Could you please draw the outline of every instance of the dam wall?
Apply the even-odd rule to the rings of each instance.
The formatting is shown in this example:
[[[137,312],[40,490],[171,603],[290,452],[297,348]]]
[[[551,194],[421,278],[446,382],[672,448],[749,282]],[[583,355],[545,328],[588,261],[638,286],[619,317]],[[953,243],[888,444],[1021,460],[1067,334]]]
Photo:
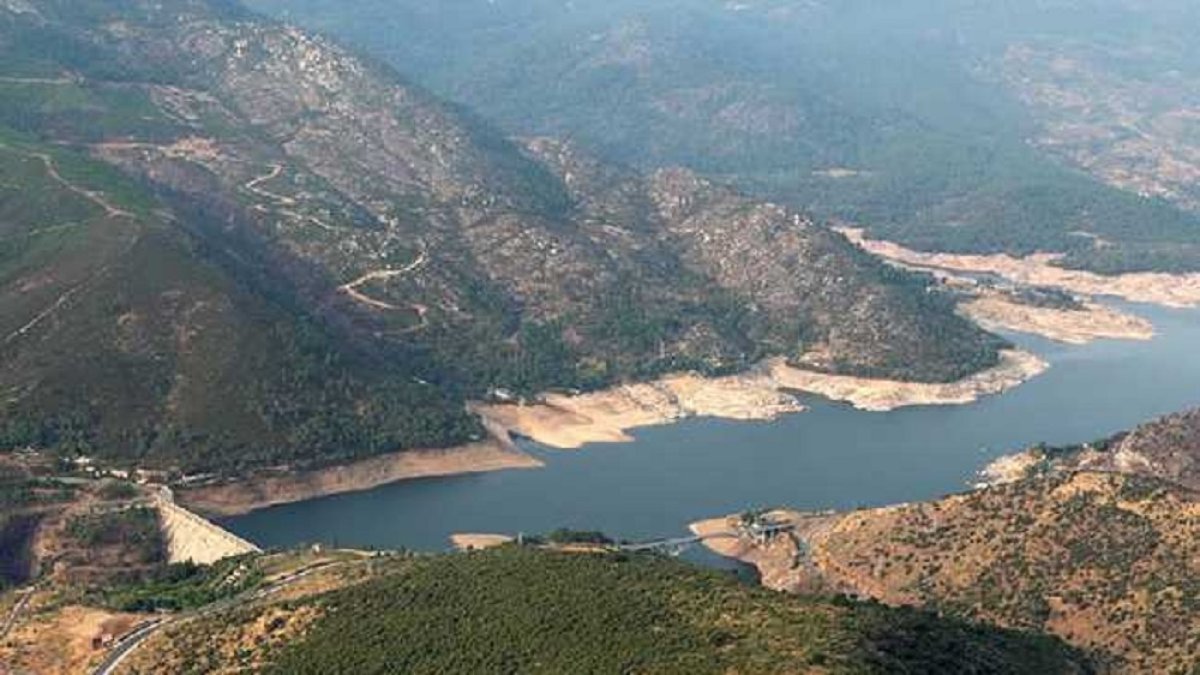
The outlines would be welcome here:
[[[260,547],[175,504],[169,490],[164,490],[155,500],[161,519],[161,524],[167,543],[169,563],[190,562],[201,564],[210,564],[226,558],[251,553],[261,552]]]

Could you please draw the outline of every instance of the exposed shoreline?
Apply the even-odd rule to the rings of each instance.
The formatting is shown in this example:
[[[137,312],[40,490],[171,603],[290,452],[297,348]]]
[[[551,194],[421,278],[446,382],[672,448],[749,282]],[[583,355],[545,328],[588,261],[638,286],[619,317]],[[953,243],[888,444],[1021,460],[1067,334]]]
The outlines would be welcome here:
[[[471,410],[485,420],[490,439],[446,450],[400,452],[315,471],[265,474],[231,483],[179,490],[181,502],[201,512],[217,516],[235,516],[276,505],[373,488],[408,479],[542,467],[540,461],[520,451],[511,440],[513,433],[557,449],[578,449],[590,444],[632,442],[631,431],[697,417],[763,422],[806,410],[795,398],[796,393],[815,394],[865,411],[884,412],[912,406],[969,404],[987,396],[1003,393],[1045,372],[1049,364],[1029,351],[1002,351],[999,365],[953,383],[918,383],[827,374],[789,366],[783,359],[769,359],[744,374],[713,378],[687,373],[667,376],[653,382],[621,385],[608,390],[575,396],[548,394],[532,404],[472,404]],[[1106,295],[1178,308],[1200,305],[1200,275],[1136,274],[1111,277],[1054,267],[1055,255],[1041,254],[1022,259],[1004,255],[987,256],[920,253],[889,242],[868,240],[862,229],[840,228],[841,232],[868,251],[895,263],[940,272],[991,273],[1019,284],[1052,287],[1088,296]],[[1088,300],[1080,310],[1063,310],[1022,304],[987,290],[961,305],[960,312],[985,327],[1025,332],[1072,344],[1083,344],[1096,338],[1150,340],[1155,333],[1149,322]]]
[[[272,473],[224,484],[179,490],[180,502],[203,513],[218,516],[236,516],[272,506],[362,490],[410,479],[542,467],[542,462],[520,451],[511,440],[513,433],[555,449],[578,449],[590,444],[631,442],[634,429],[664,425],[695,417],[765,422],[806,410],[795,398],[796,393],[814,394],[870,412],[885,412],[911,406],[964,405],[1011,389],[1043,373],[1050,365],[1029,351],[1002,351],[999,365],[953,383],[920,383],[835,375],[793,367],[780,358],[770,359],[743,374],[712,378],[686,373],[576,396],[548,394],[532,404],[472,404],[471,410],[484,420],[491,438],[454,449],[398,452],[346,465],[296,473]],[[1200,304],[1200,275],[1137,274],[1109,277],[1052,266],[1057,256],[1045,254],[1019,259],[1004,255],[986,256],[920,253],[889,242],[866,240],[863,229],[841,228],[842,233],[866,250],[898,264],[932,270],[952,279],[950,272],[995,274],[1018,284],[1053,287],[1085,295],[1106,295],[1171,307],[1189,307]],[[1030,333],[1071,344],[1083,344],[1095,339],[1151,340],[1155,330],[1147,321],[1088,300],[1080,310],[1064,310],[1020,304],[999,293],[986,290],[959,307],[964,316],[988,328]]]
[[[459,533],[451,535],[450,540],[455,549],[461,552],[478,551],[494,548],[514,542],[515,540],[512,536],[499,534]]]
[[[836,229],[851,241],[870,253],[894,262],[919,268],[993,274],[1018,284],[1058,288],[1070,292],[1090,296],[1111,296],[1134,302],[1160,305],[1169,308],[1185,309],[1200,306],[1200,274],[1136,273],[1108,276],[1091,272],[1058,267],[1053,264],[1063,258],[1061,254],[1041,253],[1018,259],[1006,254],[985,255],[970,254],[929,253],[912,250],[892,242],[868,239],[863,228],[842,227]]]
[[[867,411],[885,412],[911,406],[968,404],[986,396],[1002,393],[1044,372],[1049,366],[1045,361],[1028,352],[1011,350],[1002,352],[1000,365],[953,383],[917,383],[828,374],[791,367],[781,359],[771,359],[745,375],[706,379],[693,375],[672,376],[652,383],[626,386],[579,396],[552,395],[534,404],[478,405],[474,410],[497,425],[549,447],[574,450],[590,443],[621,443],[633,440],[629,433],[634,429],[671,423],[691,416],[739,420],[770,420],[805,409],[791,395],[796,392],[814,394]]]
[[[624,443],[634,440],[628,433],[634,429],[668,424],[691,417],[712,417],[737,420],[771,420],[785,414],[801,412],[805,409],[793,397],[767,384],[762,375],[753,371],[746,374],[712,378],[691,374],[672,375],[652,382],[623,385],[601,391],[575,396],[551,394],[532,404],[481,404],[473,407],[474,411],[495,425],[545,445],[559,449],[577,449],[592,443]]]
[[[512,469],[531,469],[543,467],[542,461],[520,451],[504,436],[445,450],[425,450],[403,451],[371,458],[350,464],[294,473],[281,473],[244,479],[234,482],[196,488],[175,490],[178,500],[189,508],[211,516],[226,517],[240,515],[277,505],[304,501],[337,494],[361,491],[408,479],[452,476]]]
[[[694,416],[741,420],[770,420],[806,409],[795,400],[795,392],[816,394],[869,411],[888,411],[907,406],[968,404],[986,396],[1002,393],[1044,372],[1049,364],[1029,352],[1005,351],[998,366],[953,383],[937,384],[879,380],[826,374],[790,367],[781,359],[770,359],[746,374],[708,379],[694,374],[672,375],[650,383],[625,385],[581,396],[549,395],[536,404],[474,404],[470,408],[483,419],[491,438],[464,446],[441,450],[420,450],[396,452],[348,464],[309,471],[265,473],[232,482],[175,490],[181,505],[213,518],[237,516],[270,507],[338,494],[368,490],[402,480],[543,467],[543,462],[519,450],[510,438],[513,433],[557,449],[576,449],[592,443],[620,443],[633,441],[628,432],[638,428],[668,424]]]
[[[753,566],[758,571],[763,588],[788,593],[841,593],[872,597],[885,597],[871,576],[843,574],[841,563],[825,550],[827,542],[846,531],[855,531],[868,519],[913,508],[914,504],[898,504],[857,511],[803,512],[780,508],[770,513],[775,522],[789,523],[793,529],[764,543],[743,537],[733,540],[704,540],[703,545],[716,554]],[[738,516],[697,521],[689,527],[698,533],[710,530]]]
[[[986,397],[1004,393],[1046,372],[1050,367],[1049,363],[1033,353],[1020,350],[1005,350],[1000,353],[1000,364],[951,383],[925,383],[875,379],[827,374],[790,367],[780,359],[771,363],[770,377],[775,385],[784,389],[801,391],[853,405],[856,409],[873,412],[887,412],[907,407],[929,406],[965,405]]]
[[[793,531],[773,538],[766,542],[753,541],[745,537],[711,537],[711,535],[729,531],[737,516],[714,518],[695,522],[688,527],[692,533],[705,538],[702,543],[704,547],[716,554],[754,567],[760,575],[760,584],[765,588],[784,592],[823,593],[831,590],[810,557],[806,555],[801,542],[809,542],[833,529],[845,516],[840,513],[803,513],[787,510],[775,510],[766,515],[778,522],[787,522],[795,527]]]
[[[1034,306],[1014,301],[997,292],[984,292],[973,299],[959,304],[960,313],[984,328],[993,331],[1004,330],[1036,335],[1058,342],[1075,345],[1084,345],[1099,339],[1146,341],[1155,338],[1155,328],[1148,320],[1087,300],[1080,309],[1061,309]]]

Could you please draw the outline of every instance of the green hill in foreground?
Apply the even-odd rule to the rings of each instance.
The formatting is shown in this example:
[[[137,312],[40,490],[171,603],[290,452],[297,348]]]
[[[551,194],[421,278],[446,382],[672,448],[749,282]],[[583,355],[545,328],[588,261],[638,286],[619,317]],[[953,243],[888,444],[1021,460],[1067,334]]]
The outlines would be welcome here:
[[[207,672],[214,668],[284,673],[583,673],[763,673],[1072,673],[1089,671],[1076,654],[1053,639],[941,619],[927,613],[845,601],[792,597],[744,585],[728,576],[659,557],[571,554],[508,547],[488,552],[394,561],[379,577],[323,595],[249,608],[180,626],[155,639],[135,662],[133,672]]]

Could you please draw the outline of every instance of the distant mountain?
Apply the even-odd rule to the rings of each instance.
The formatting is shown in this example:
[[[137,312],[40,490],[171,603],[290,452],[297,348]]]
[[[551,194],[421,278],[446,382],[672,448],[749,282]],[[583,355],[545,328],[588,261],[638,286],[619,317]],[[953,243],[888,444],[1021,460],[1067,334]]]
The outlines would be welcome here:
[[[923,249],[1024,254],[1040,250],[1065,252],[1067,264],[1107,273],[1140,270],[1200,270],[1200,217],[1193,188],[1200,171],[1200,147],[1188,111],[1200,62],[1190,31],[1200,19],[1195,3],[1124,0],[994,3],[907,0],[889,3],[770,0],[731,3],[708,0],[569,2],[550,0],[511,2],[364,0],[350,13],[334,0],[249,0],[254,7],[345,38],[410,72],[442,96],[471,106],[513,134],[567,136],[603,157],[648,169],[682,165],[820,215],[856,221],[876,235]],[[1054,70],[1056,56],[1080,62],[1100,75]]]
[[[49,447],[144,464],[202,470],[339,461],[397,449],[453,445],[482,432],[463,404],[498,387],[529,394],[556,387],[590,388],[679,369],[719,372],[745,367],[765,355],[780,354],[832,371],[923,380],[950,380],[995,363],[1000,341],[959,318],[926,280],[888,267],[790,209],[759,203],[683,169],[646,176],[591,159],[571,145],[543,139],[515,144],[468,112],[438,100],[383,66],[312,34],[268,21],[224,0],[9,0],[0,4],[0,154],[4,182],[0,196],[0,389],[0,445]]]

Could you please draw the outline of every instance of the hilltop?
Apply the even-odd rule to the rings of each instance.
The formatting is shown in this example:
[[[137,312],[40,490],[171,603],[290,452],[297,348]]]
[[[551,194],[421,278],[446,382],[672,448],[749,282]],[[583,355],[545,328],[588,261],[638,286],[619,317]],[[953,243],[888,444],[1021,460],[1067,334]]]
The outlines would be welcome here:
[[[1186,672],[1200,651],[1197,600],[1200,580],[1196,544],[1200,537],[1200,507],[1194,494],[1146,479],[1098,474],[1077,474],[1014,484],[928,504],[850,516],[812,541],[814,562],[834,584],[893,603],[924,605],[1010,627],[1049,632],[1095,654],[1121,672]]]
[[[838,514],[774,513],[769,517],[796,524],[795,534],[763,544],[747,540],[716,543],[720,552],[757,564],[770,587],[800,592],[844,592],[893,604],[926,607],[950,615],[1055,635],[1091,654],[1104,669],[1123,673],[1188,673],[1200,654],[1198,606],[1200,595],[1200,506],[1194,486],[1196,412],[1170,416],[1109,440],[1072,448],[1040,448],[995,464],[988,473],[999,483],[972,492],[927,502]],[[723,519],[696,525],[703,530],[727,527]]]
[[[1200,490],[1200,409],[1167,416],[1140,426],[1127,434],[1121,434],[1097,443],[1073,448],[1053,449],[1045,454],[1051,470],[1062,471],[1075,469],[1106,470],[1124,473],[1150,476],[1194,490]]]
[[[608,672],[987,673],[1082,673],[1089,668],[1078,655],[1054,640],[933,617],[920,611],[888,609],[879,605],[784,596],[743,585],[726,575],[655,557],[553,552],[510,546],[481,553],[407,559],[376,559],[312,584],[317,589],[292,593],[283,601],[268,601],[184,623],[150,640],[135,657],[127,672],[150,673],[186,667],[201,673],[214,666],[283,673],[373,672],[395,668],[414,673],[455,672]]]
[[[546,139],[515,142],[460,107],[439,100],[389,68],[321,36],[269,21],[225,0],[33,0],[0,4],[0,139],[6,215],[0,235],[0,325],[2,336],[0,446],[49,448],[147,467],[226,472],[344,462],[396,450],[456,446],[485,433],[464,403],[501,389],[525,396],[552,389],[592,389],[677,371],[724,374],[776,355],[825,372],[935,382],[951,381],[996,364],[1002,342],[959,317],[925,277],[896,271],[790,208],[760,202],[681,168],[646,175],[596,160],[569,145]]]

